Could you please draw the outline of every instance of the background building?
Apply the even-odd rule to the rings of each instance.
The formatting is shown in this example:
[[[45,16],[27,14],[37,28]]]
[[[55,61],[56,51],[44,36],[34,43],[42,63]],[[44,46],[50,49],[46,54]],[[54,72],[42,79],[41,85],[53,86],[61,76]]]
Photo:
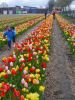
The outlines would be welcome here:
[[[11,7],[7,7],[3,5],[3,6],[0,7],[0,14],[25,14],[30,13],[34,14],[45,13],[45,9],[44,8],[30,7],[26,6],[22,7],[21,6]]]
[[[45,13],[45,9],[43,8],[32,7],[24,6],[23,9],[28,13],[34,13],[32,14],[39,13]]]
[[[14,7],[8,7],[4,8],[0,8],[0,14],[16,14],[16,8]]]

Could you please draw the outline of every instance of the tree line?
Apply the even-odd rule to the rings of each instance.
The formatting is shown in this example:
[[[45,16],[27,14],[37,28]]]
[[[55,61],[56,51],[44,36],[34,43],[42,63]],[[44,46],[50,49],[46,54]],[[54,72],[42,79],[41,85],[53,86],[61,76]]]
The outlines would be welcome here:
[[[64,10],[69,9],[70,9],[70,4],[74,1],[75,1],[75,0],[53,0],[49,0],[48,4],[48,8],[51,12],[54,6],[55,7],[59,7]]]

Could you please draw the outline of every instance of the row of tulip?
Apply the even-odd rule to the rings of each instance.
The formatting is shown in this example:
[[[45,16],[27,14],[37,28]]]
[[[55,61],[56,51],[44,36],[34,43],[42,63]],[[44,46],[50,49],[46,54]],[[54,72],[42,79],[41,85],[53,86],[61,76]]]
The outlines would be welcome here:
[[[75,25],[70,23],[70,22],[59,15],[56,15],[56,17],[60,27],[63,32],[63,34],[68,43],[68,45],[73,54],[75,54]]]
[[[16,21],[20,19],[20,18],[23,19],[27,17],[35,17],[33,16],[37,17],[35,16],[41,16],[43,14],[30,14],[24,15],[26,14],[22,15],[9,15],[3,16],[5,15],[0,16],[0,22],[2,23],[6,23],[10,22],[14,20]]]
[[[6,15],[8,16],[2,16],[0,19],[0,23],[2,24],[9,23],[15,20],[16,21],[21,20],[25,18],[33,16],[34,15],[20,15],[12,16]],[[34,16],[36,16],[35,14]]]
[[[18,25],[15,27],[17,34],[17,36],[22,34],[30,28],[42,20],[43,20],[44,17],[42,16],[40,17],[38,17],[34,19],[28,21],[22,24]],[[6,44],[7,43],[7,39],[4,39],[3,36],[3,32],[1,32],[0,35],[0,46],[2,46]]]
[[[10,20],[10,18],[6,18],[6,19],[1,21],[0,24],[0,31],[3,31],[7,25],[14,26],[18,25],[19,24],[25,23],[26,21],[31,20],[37,18],[41,16],[44,16],[42,15],[26,15],[28,16],[22,15],[23,16],[19,15],[19,17],[17,17],[13,18],[13,16]]]
[[[45,86],[43,84],[45,80],[46,77],[45,72],[47,67],[47,63],[49,60],[49,53],[50,43],[50,39],[52,28],[53,19],[52,16],[49,16],[46,20],[42,22],[42,23],[39,27],[29,34],[27,38],[21,42],[21,44],[16,43],[13,53],[8,57],[7,58],[5,57],[2,59],[3,63],[3,67],[4,68],[0,67],[0,99],[3,100],[43,100],[43,96],[45,88]]]

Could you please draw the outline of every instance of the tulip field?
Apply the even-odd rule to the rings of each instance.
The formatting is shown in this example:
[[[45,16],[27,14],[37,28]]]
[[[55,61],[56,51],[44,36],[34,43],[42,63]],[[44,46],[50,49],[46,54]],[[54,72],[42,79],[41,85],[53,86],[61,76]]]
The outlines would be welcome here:
[[[2,58],[3,66],[4,67],[0,67],[0,100],[43,100],[43,97],[45,89],[44,82],[46,78],[45,71],[46,73],[47,63],[49,60],[50,41],[50,39],[52,31],[53,19],[52,15],[50,15],[47,19],[43,21],[39,27],[32,32],[27,35],[29,36],[20,43],[16,43],[14,50],[9,57],[4,57]],[[45,17],[43,16],[40,15],[29,18],[31,17],[25,19],[26,16],[22,16],[13,20],[13,18],[11,18],[9,22],[8,18],[7,21],[6,19],[3,25],[6,25],[6,21],[8,23],[12,23],[14,25],[18,23],[18,25],[16,25],[17,34],[21,34],[22,33],[27,29],[43,19]],[[3,43],[4,41],[1,36],[0,42],[2,38]],[[28,20],[30,21],[25,21]],[[2,28],[1,29],[2,31]]]
[[[4,39],[3,36],[3,32],[5,28],[7,25],[10,26],[14,26],[17,32],[17,36],[20,35],[33,26],[42,20],[43,20],[44,16],[40,14],[38,15],[25,15],[27,16],[21,15],[13,17],[12,15],[12,18],[6,17],[2,17],[4,18],[0,20],[0,45],[2,46],[6,44],[7,43],[7,39]]]
[[[55,19],[52,18],[54,18],[52,14],[48,15],[46,19],[44,15],[42,14],[35,14],[31,15],[22,15],[6,16],[0,17],[0,46],[4,46],[4,47],[0,52],[0,60],[1,58],[0,65],[0,100],[51,100],[60,100],[58,99],[67,100],[64,98],[68,98],[68,100],[73,100],[70,98],[73,98],[73,94],[75,94],[75,46],[75,25],[71,22],[60,15],[62,14],[55,14]],[[15,26],[17,33],[17,38],[21,40],[20,41],[19,43],[18,40],[16,40],[15,46],[12,46],[12,50],[8,50],[2,51],[5,47],[7,43],[7,38],[3,38],[3,32],[5,28],[7,25],[14,26]],[[6,54],[7,52],[8,56]],[[29,30],[28,32],[26,31]],[[75,100],[75,96],[74,99]]]
[[[64,36],[68,43],[68,45],[70,49],[74,56],[75,54],[75,25],[70,23],[69,21],[58,15],[56,16],[57,18],[57,20],[61,29]]]

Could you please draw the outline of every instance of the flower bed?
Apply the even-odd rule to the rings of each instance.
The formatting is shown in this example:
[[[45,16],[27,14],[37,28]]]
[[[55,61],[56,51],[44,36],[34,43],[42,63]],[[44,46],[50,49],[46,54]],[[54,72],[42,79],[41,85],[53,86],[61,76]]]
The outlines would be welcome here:
[[[68,43],[68,45],[73,54],[74,56],[75,54],[75,25],[70,23],[69,21],[63,18],[59,15],[56,15],[57,19],[58,22],[64,36]]]
[[[17,36],[22,34],[30,28],[42,20],[43,20],[44,16],[40,16],[42,17],[38,17],[34,19],[28,21],[19,25],[15,26],[17,34]],[[4,39],[2,35],[4,33],[0,32],[0,46],[2,46],[6,44],[7,43],[7,39]]]
[[[39,27],[29,34],[27,38],[21,42],[21,44],[16,43],[15,49],[14,50],[12,54],[7,58],[5,57],[2,59],[3,63],[3,67],[4,68],[0,67],[0,96],[1,100],[33,100],[43,100],[43,95],[45,88],[45,86],[43,84],[45,80],[46,76],[45,73],[47,65],[47,63],[49,60],[49,56],[50,40],[51,33],[52,29],[52,25],[53,21],[52,16],[50,16],[44,21],[43,22]]]
[[[15,15],[15,17],[11,16],[11,18],[3,18],[0,22],[0,31],[3,31],[5,29],[6,25],[15,26],[26,22],[30,20],[38,18],[44,15],[26,15],[28,16],[23,15],[19,15],[19,16],[16,17]]]

